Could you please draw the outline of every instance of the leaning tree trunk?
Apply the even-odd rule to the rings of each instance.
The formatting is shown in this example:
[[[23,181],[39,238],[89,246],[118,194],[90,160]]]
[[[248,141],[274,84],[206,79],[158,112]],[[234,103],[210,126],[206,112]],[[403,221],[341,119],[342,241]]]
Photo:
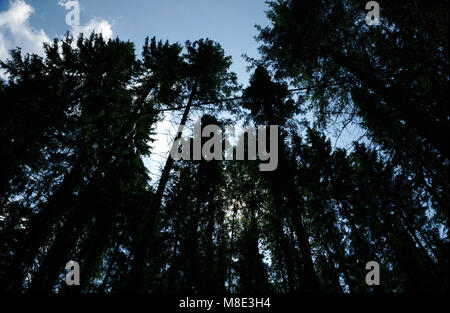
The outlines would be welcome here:
[[[146,258],[147,258],[152,233],[155,228],[157,214],[159,209],[161,206],[164,193],[174,161],[169,154],[169,156],[163,169],[161,177],[154,197],[148,212],[147,219],[143,232],[139,235],[131,252],[134,257],[132,263],[128,281],[125,286],[125,291],[137,292],[141,291],[143,282],[143,272]],[[196,87],[194,87],[191,93],[180,123],[177,134],[174,139],[174,144],[181,138],[183,129],[188,117],[194,99]]]

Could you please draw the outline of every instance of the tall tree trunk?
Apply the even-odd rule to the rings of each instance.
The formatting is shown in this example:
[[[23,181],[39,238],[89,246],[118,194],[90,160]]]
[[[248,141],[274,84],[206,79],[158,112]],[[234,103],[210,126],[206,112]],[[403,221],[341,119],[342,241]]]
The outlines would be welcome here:
[[[232,275],[231,276],[232,264],[233,247],[234,239],[235,220],[235,216],[237,212],[235,203],[233,206],[232,225],[231,233],[230,246],[229,256],[228,273],[228,293],[231,293]]]
[[[312,258],[311,249],[306,230],[305,229],[302,218],[298,215],[295,220],[294,226],[297,239],[300,249],[300,253],[303,266],[302,271],[302,291],[309,292],[319,292],[319,285],[314,266]]]
[[[106,287],[111,276],[112,270],[113,267],[116,261],[117,257],[119,253],[120,240],[118,240],[116,244],[112,255],[109,260],[107,269],[101,285],[99,288],[98,292],[101,293],[105,293],[106,289]]]
[[[151,237],[156,225],[155,225],[158,212],[161,206],[164,193],[174,161],[169,154],[161,175],[155,195],[149,208],[144,229],[137,239],[135,245],[134,243],[132,251],[133,258],[130,272],[128,280],[125,286],[125,291],[142,291],[144,266],[145,266],[145,261],[148,255],[148,251]],[[180,123],[177,134],[173,142],[174,144],[181,138],[183,129],[186,123],[190,110],[192,106],[196,91],[196,85],[194,85]]]

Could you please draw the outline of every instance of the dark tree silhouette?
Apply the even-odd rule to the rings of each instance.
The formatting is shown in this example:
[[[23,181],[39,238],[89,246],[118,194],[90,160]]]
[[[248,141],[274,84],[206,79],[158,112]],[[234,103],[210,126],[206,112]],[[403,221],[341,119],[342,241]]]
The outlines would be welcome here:
[[[8,76],[0,81],[0,287],[3,292],[113,293],[118,292],[186,293],[387,293],[448,292],[448,165],[448,87],[448,1],[397,1],[381,4],[381,25],[366,26],[363,1],[282,0],[270,1],[269,26],[259,29],[261,60],[249,60],[252,73],[247,87],[241,90],[235,74],[230,71],[232,62],[219,43],[205,38],[181,45],[147,38],[140,57],[136,56],[134,44],[117,39],[105,41],[100,35],[67,37],[45,45],[45,56],[23,55],[20,48],[11,51],[9,58],[0,64]],[[213,135],[186,134],[182,129],[200,117],[200,131],[212,123],[224,131],[226,125],[240,120],[245,125],[278,125],[278,146],[267,137],[266,146],[279,151],[277,169],[266,173],[247,155],[249,136],[244,136],[245,160],[221,160],[196,158],[190,150],[191,160],[166,159],[159,177],[151,176],[143,161],[151,155],[156,126],[166,111],[180,114],[178,133],[170,140],[206,143]],[[82,285],[66,286],[63,267],[71,259],[81,265]],[[380,286],[367,286],[365,264],[376,260],[381,266],[382,280]],[[347,146],[336,144],[348,124],[364,132],[362,137],[349,138]],[[229,145],[227,137],[221,140],[223,148]],[[231,148],[236,155],[236,142]]]

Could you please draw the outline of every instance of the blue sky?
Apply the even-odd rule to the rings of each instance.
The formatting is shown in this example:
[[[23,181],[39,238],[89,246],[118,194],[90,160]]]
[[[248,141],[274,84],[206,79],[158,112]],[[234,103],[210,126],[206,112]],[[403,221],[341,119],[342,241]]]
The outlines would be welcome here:
[[[155,36],[159,39],[182,42],[207,37],[221,43],[227,55],[231,55],[233,59],[232,71],[236,72],[241,83],[246,85],[249,75],[246,71],[247,64],[240,56],[245,53],[252,57],[257,57],[257,43],[253,38],[257,33],[254,24],[267,25],[267,19],[265,13],[268,7],[264,0],[131,0],[127,1],[111,0],[79,0],[80,8],[80,25],[92,24],[92,21],[103,21],[109,23],[114,37],[119,36],[120,39],[133,41],[139,54],[146,36]],[[66,24],[65,17],[69,11],[59,4],[60,0],[0,0],[0,12],[4,12],[10,9],[12,3],[29,5],[33,10],[25,22],[30,30],[37,34],[42,30],[49,39],[62,36],[70,27]],[[25,43],[14,36],[2,23],[0,14],[0,40],[8,49],[13,48],[16,43],[35,51],[37,43]],[[39,41],[41,37],[34,39],[25,39]]]

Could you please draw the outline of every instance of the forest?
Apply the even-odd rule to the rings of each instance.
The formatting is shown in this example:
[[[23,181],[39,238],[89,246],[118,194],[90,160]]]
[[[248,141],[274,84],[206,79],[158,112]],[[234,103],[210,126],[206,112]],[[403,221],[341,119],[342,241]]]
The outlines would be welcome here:
[[[449,1],[380,1],[382,15],[380,25],[366,25],[366,1],[271,0],[267,12],[268,26],[257,26],[260,58],[246,58],[251,76],[244,87],[230,68],[233,62],[219,42],[207,37],[179,44],[149,34],[142,48],[117,38],[106,40],[100,34],[69,35],[45,44],[45,56],[22,53],[21,48],[11,50],[8,59],[0,63],[8,78],[0,78],[0,290],[4,293],[246,293],[250,294],[293,293],[441,293],[449,291],[449,154]],[[199,121],[201,129],[209,125],[227,126],[241,121],[243,126],[277,125],[278,164],[274,171],[260,171],[260,162],[245,156],[244,160],[173,159],[168,153],[157,175],[152,175],[144,161],[152,155],[157,126],[168,115],[187,128]],[[72,260],[80,265],[81,284],[67,286],[65,265]],[[367,262],[378,261],[381,275],[379,286],[366,284]],[[198,138],[184,130],[169,139],[206,142],[208,137]],[[272,137],[267,136],[266,145],[274,144]],[[348,144],[335,144],[345,136]]]

